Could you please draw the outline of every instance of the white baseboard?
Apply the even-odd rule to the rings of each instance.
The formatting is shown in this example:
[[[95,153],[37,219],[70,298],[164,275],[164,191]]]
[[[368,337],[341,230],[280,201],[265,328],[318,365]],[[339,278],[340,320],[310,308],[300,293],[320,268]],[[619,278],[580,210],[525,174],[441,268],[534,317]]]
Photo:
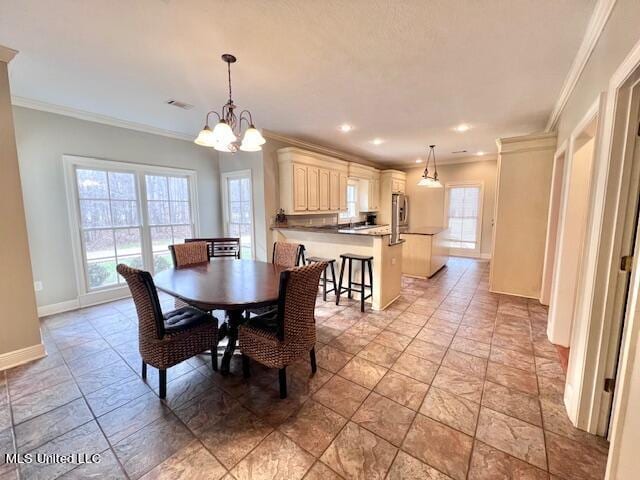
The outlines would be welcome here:
[[[103,292],[98,292],[85,295],[75,299],[53,304],[41,306],[37,308],[38,317],[40,318],[66,312],[110,302],[125,298],[132,297],[127,287],[123,289],[116,289]]]
[[[482,253],[479,258],[487,260],[490,260],[491,258],[491,254],[489,253]]]
[[[37,308],[38,317],[40,318],[69,311],[78,309],[80,306],[79,299],[75,299],[54,304],[46,305]]]
[[[513,296],[523,298],[538,300],[539,302],[539,298],[534,296],[529,296],[521,294],[510,292],[500,291],[495,289],[489,288],[489,292],[492,293],[504,295]]]
[[[45,357],[46,353],[44,345],[42,343],[14,351],[5,353],[0,355],[0,371],[8,369],[25,363]]]

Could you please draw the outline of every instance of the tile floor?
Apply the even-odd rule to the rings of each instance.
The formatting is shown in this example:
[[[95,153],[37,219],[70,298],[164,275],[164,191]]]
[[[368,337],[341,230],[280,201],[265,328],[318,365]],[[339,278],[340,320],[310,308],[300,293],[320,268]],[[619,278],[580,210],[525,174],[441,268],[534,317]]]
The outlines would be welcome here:
[[[337,306],[318,300],[318,373],[312,378],[306,360],[289,367],[289,398],[278,399],[277,373],[253,364],[251,380],[243,381],[239,360],[235,357],[229,378],[213,372],[206,356],[194,358],[169,370],[168,398],[163,402],[157,398],[157,372],[151,369],[147,385],[140,378],[135,311],[130,299],[42,319],[42,330],[49,357],[0,374],[0,453],[101,453],[101,463],[8,464],[0,457],[0,479],[98,478],[333,479],[600,479],[604,477],[607,443],[572,427],[561,404],[564,379],[556,348],[545,339],[546,310],[534,301],[488,293],[488,263],[454,258],[447,269],[428,281],[404,278],[401,298],[385,311],[360,313],[357,304]],[[172,309],[173,300],[163,295],[163,308]]]

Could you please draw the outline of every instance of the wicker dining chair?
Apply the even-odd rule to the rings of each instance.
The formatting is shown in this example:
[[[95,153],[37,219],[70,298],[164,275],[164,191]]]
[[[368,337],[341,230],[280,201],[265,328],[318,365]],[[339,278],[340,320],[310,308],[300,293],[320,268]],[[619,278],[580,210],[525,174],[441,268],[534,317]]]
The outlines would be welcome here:
[[[275,242],[273,247],[272,260],[273,264],[289,268],[305,264],[305,248],[302,244],[283,242]]]
[[[142,378],[146,380],[147,364],[159,369],[159,395],[163,400],[166,396],[166,370],[185,360],[208,350],[212,350],[212,368],[217,371],[218,320],[211,315],[193,307],[185,307],[163,314],[160,305],[157,292],[151,274],[145,271],[135,269],[123,264],[118,264],[117,271],[126,281],[132,294],[138,317],[139,352],[142,358]]]
[[[171,253],[174,268],[182,268],[209,262],[209,251],[208,244],[204,241],[196,242],[170,245],[169,249]],[[174,304],[176,308],[182,308],[189,305],[176,297]]]
[[[226,237],[222,238],[193,238],[185,239],[185,243],[194,242],[199,242],[203,241],[207,243],[210,258],[225,257],[240,259],[241,254],[240,239],[239,237]]]
[[[279,242],[274,242],[272,257],[272,264],[283,267],[290,268],[306,264],[304,255],[305,249],[304,245],[295,243]],[[251,315],[264,315],[268,313],[273,313],[278,308],[275,306],[260,307],[262,308],[250,309],[245,311],[245,318],[247,319],[251,318]]]
[[[281,271],[280,280],[278,307],[276,311],[251,318],[239,327],[239,346],[242,353],[243,369],[245,377],[250,376],[249,357],[268,367],[279,369],[280,398],[287,398],[286,367],[306,355],[310,355],[311,369],[313,373],[317,371],[315,353],[316,331],[314,313],[320,276],[328,264],[319,262],[304,266]]]
[[[171,252],[173,263],[175,268],[178,268],[205,263],[209,262],[209,256],[208,245],[204,240],[199,242],[194,242],[170,245],[169,248]]]

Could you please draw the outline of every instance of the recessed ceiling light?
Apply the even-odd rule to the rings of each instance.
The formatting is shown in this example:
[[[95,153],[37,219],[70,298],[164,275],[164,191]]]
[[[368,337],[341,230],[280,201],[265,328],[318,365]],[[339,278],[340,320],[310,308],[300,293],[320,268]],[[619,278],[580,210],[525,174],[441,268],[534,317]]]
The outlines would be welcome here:
[[[415,160],[415,163],[422,163],[422,159],[419,158]]]
[[[478,156],[484,156],[485,154],[485,152],[483,151],[479,151],[475,154]]]
[[[465,123],[458,125],[455,127],[454,128],[455,131],[461,133],[468,131],[471,127],[469,124],[463,124]]]
[[[350,132],[353,128],[353,126],[346,123],[339,126],[339,130],[344,133],[346,133]]]
[[[385,142],[384,141],[384,140],[380,138],[374,138],[371,142],[372,144],[376,145],[380,145]]]

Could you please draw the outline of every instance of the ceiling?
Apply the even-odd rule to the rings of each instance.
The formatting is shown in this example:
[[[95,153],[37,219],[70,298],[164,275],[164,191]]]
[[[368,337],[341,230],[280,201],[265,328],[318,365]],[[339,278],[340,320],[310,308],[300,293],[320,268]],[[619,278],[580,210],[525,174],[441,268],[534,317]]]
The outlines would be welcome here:
[[[0,0],[0,43],[20,51],[10,66],[12,93],[16,96],[193,136],[201,129],[206,111],[219,108],[226,100],[226,66],[219,58],[226,51],[239,57],[232,70],[235,103],[252,111],[256,125],[284,135],[328,146],[387,164],[408,164],[425,155],[427,144],[437,143],[438,158],[444,160],[481,152],[496,153],[495,138],[543,131],[582,38],[596,0],[373,0],[189,0],[116,0],[102,1],[66,0]],[[173,98],[196,106],[184,111],[163,103]],[[355,127],[346,135],[337,127],[345,121]],[[463,134],[452,129],[463,122],[473,127]],[[385,143],[372,145],[373,138],[382,138]],[[467,154],[450,153],[467,149]]]

